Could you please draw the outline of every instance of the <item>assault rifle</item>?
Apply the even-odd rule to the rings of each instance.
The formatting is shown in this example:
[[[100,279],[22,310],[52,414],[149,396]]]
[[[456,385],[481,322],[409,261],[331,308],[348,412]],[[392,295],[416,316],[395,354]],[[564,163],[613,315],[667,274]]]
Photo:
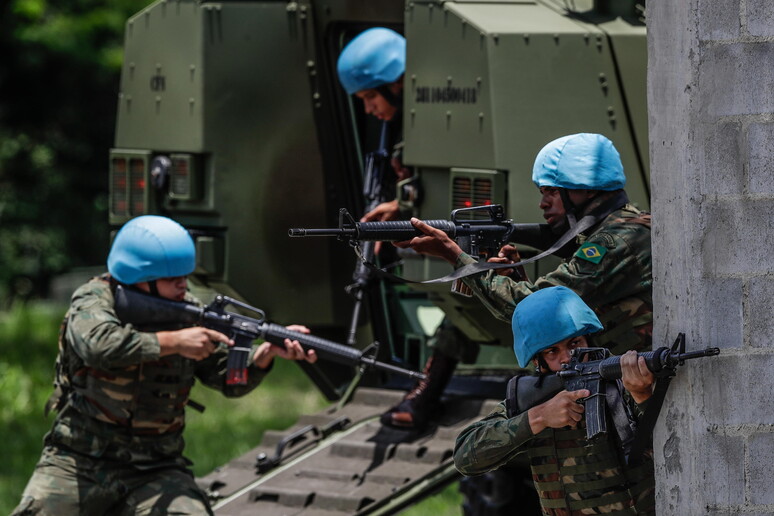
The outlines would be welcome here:
[[[676,375],[676,369],[690,359],[719,355],[721,350],[714,346],[702,350],[685,352],[685,335],[681,332],[671,348],[661,347],[653,351],[637,354],[643,357],[648,368],[658,379],[654,393],[649,400],[646,411],[636,428],[631,424],[632,418],[624,412],[626,405],[619,402],[620,394],[616,380],[623,378],[619,356],[611,356],[607,348],[577,348],[572,351],[569,363],[563,365],[562,370],[553,375],[531,376],[516,376],[508,382],[506,402],[509,418],[547,401],[562,391],[588,390],[590,395],[577,401],[584,405],[587,439],[592,442],[607,434],[607,416],[606,405],[610,410],[610,415],[627,456],[639,457],[646,439],[651,433],[671,378]]]
[[[227,296],[219,295],[205,308],[190,303],[173,301],[153,296],[119,285],[115,293],[115,310],[120,320],[126,324],[156,326],[172,324],[197,325],[218,331],[230,337],[236,343],[228,349],[226,384],[231,385],[244,385],[247,381],[247,368],[252,342],[260,338],[284,349],[284,339],[297,340],[303,348],[315,350],[319,358],[351,366],[370,367],[388,372],[407,376],[415,380],[424,379],[424,374],[375,360],[373,356],[379,347],[375,344],[364,350],[346,346],[311,335],[289,330],[282,326],[265,321],[265,313],[259,309]],[[256,319],[224,310],[229,304],[259,314],[260,318]]]
[[[389,157],[387,150],[388,122],[382,122],[378,149],[369,153],[366,158],[363,181],[363,197],[365,201],[365,215],[383,202],[387,200],[386,193],[388,189],[386,184],[388,175]],[[347,336],[347,344],[353,346],[356,342],[356,333],[364,298],[372,280],[372,275],[364,262],[372,262],[375,255],[375,242],[368,242],[362,249],[364,260],[357,263],[352,277],[353,282],[345,288],[346,292],[353,297],[354,302],[349,330]]]
[[[423,221],[428,225],[444,232],[458,244],[463,251],[472,256],[496,256],[501,247],[511,241],[544,250],[558,239],[551,230],[549,224],[516,224],[506,218],[503,206],[494,204],[453,210],[451,214],[451,220],[436,219]],[[356,222],[346,209],[339,209],[339,227],[327,229],[309,229],[299,228],[289,229],[289,237],[307,237],[311,236],[336,237],[353,245],[361,241],[404,241],[423,234],[408,221]]]

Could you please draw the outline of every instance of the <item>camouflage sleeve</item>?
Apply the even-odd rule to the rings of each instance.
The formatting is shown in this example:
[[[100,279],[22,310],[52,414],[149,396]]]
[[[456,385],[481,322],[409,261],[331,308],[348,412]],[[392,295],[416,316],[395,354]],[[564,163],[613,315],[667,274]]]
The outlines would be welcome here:
[[[159,359],[160,347],[156,334],[138,331],[131,325],[122,325],[113,308],[113,298],[108,285],[104,282],[92,281],[77,290],[73,296],[67,318],[66,338],[73,350],[84,362],[87,366],[104,370],[126,366]]]
[[[472,288],[473,292],[494,315],[505,322],[510,322],[515,306],[527,296],[539,289],[555,286],[564,286],[576,291],[590,306],[600,306],[613,300],[637,293],[650,286],[650,276],[644,269],[643,263],[644,259],[640,254],[646,253],[649,261],[649,246],[643,251],[632,248],[637,246],[614,231],[600,232],[592,234],[587,242],[602,245],[608,251],[597,264],[574,255],[568,262],[561,264],[558,268],[533,282],[525,281],[515,281],[506,276],[499,276],[493,270],[486,274],[468,277],[462,280]],[[471,257],[463,253],[458,259],[456,268],[476,261]]]
[[[213,354],[209,357],[197,363],[195,374],[198,379],[204,384],[214,389],[221,391],[226,397],[237,397],[242,396],[250,392],[258,386],[273,367],[273,361],[267,369],[261,369],[253,363],[253,357],[255,350],[251,353],[247,373],[247,384],[243,385],[226,385],[227,357],[228,351],[226,345],[220,345]]]
[[[459,472],[467,476],[477,475],[494,470],[508,463],[518,454],[524,451],[534,436],[528,422],[526,412],[509,419],[506,415],[505,402],[501,402],[494,411],[483,419],[465,428],[457,438],[454,451],[454,458],[455,466]]]

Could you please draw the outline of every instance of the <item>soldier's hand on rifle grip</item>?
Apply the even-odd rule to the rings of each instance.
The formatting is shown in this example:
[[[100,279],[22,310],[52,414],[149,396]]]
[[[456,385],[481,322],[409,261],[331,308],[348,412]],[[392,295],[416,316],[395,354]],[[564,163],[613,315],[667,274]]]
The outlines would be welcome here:
[[[310,363],[315,363],[318,357],[315,351],[311,349],[305,351],[297,340],[284,339],[285,349],[267,342],[262,343],[257,349],[253,358],[255,365],[263,369],[268,368],[275,356],[289,360],[304,360]],[[285,329],[300,333],[309,334],[310,330],[306,327],[302,325],[288,325]]]
[[[636,403],[641,403],[650,398],[655,378],[653,374],[648,368],[644,357],[638,356],[636,351],[630,350],[620,357],[620,362],[622,374],[622,382],[627,391],[629,391]]]
[[[487,261],[491,263],[517,263],[521,261],[521,258],[517,248],[509,244],[507,244],[500,249],[497,256],[489,258]],[[514,269],[499,269],[495,271],[497,275],[513,277],[512,278],[517,281],[524,281],[528,280],[526,273],[522,265]]]
[[[165,356],[174,354],[178,354],[184,357],[198,361],[206,358],[215,351],[220,341],[230,346],[234,345],[234,342],[222,333],[211,329],[196,326],[174,331],[163,331],[156,334],[158,338],[160,346],[160,356]]]
[[[537,434],[546,428],[562,428],[568,426],[575,428],[583,417],[584,410],[584,406],[576,402],[579,398],[584,398],[590,395],[590,391],[584,389],[576,391],[563,391],[559,393],[551,399],[528,410],[528,420],[533,433]]]
[[[431,227],[415,217],[411,217],[411,224],[425,235],[421,237],[415,237],[409,240],[398,242],[393,242],[395,246],[401,248],[410,248],[420,253],[441,258],[454,265],[458,257],[463,251],[444,231]]]

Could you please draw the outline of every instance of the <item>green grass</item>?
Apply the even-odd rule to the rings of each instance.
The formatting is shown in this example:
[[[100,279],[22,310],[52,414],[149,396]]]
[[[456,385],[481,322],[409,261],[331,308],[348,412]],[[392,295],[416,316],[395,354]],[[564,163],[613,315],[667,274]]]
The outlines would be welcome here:
[[[53,367],[57,351],[57,338],[58,328],[65,308],[46,305],[37,305],[33,308],[17,305],[7,312],[0,312],[0,436],[0,458],[0,514],[9,514],[15,506],[40,454],[43,436],[49,428],[52,418],[44,418],[43,407],[52,391]]]
[[[66,307],[37,304],[15,306],[9,311],[0,313],[0,436],[0,501],[0,514],[9,514],[16,505],[42,449],[42,438],[49,428],[54,416],[43,417],[43,408],[52,390],[53,366],[57,351],[57,332]],[[200,476],[255,447],[266,429],[284,429],[292,425],[300,414],[319,411],[327,402],[295,363],[278,360],[273,371],[255,391],[242,398],[226,399],[216,391],[197,385],[192,392],[192,398],[206,406],[204,414],[188,410],[186,432],[186,456],[193,460],[195,475]],[[461,501],[456,482],[440,493],[402,512],[403,516],[423,516],[429,514],[440,516],[459,515]]]
[[[295,363],[277,359],[274,368],[258,388],[242,398],[225,399],[218,391],[197,384],[192,391],[190,398],[206,406],[206,410],[202,413],[191,410],[187,412],[187,425],[185,430],[186,454],[194,463],[193,470],[197,476],[204,475],[231,458],[238,456],[259,444],[266,429],[284,429],[292,425],[300,414],[317,412],[329,404]]]
[[[399,514],[402,516],[458,516],[462,515],[462,496],[459,492],[458,487],[458,482],[454,482],[439,493],[417,504],[406,509]]]

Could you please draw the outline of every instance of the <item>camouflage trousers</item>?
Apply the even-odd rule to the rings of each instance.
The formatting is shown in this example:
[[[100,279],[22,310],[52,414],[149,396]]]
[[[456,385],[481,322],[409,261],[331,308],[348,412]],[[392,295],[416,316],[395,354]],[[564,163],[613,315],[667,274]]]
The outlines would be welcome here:
[[[32,476],[25,489],[20,503],[11,516],[32,515],[46,516],[51,515],[149,515],[212,515],[206,496],[197,486],[190,471],[184,468],[172,466],[155,469],[139,469],[125,463],[95,459],[51,446],[46,446]]]

